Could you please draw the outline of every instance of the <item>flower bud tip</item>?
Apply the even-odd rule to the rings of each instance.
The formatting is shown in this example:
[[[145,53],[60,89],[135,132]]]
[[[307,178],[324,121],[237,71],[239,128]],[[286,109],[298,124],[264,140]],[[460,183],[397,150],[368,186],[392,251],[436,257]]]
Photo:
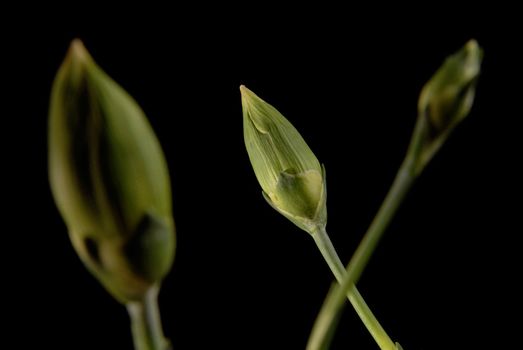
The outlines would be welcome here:
[[[479,46],[476,40],[474,39],[470,39],[466,44],[466,50],[468,51],[475,50],[479,49]]]
[[[249,94],[253,94],[252,93],[246,86],[242,84],[241,86],[240,84],[240,90],[242,97],[244,97]]]
[[[90,56],[82,41],[80,39],[76,38],[71,43],[68,52],[67,56],[72,58],[77,61],[82,62],[86,62],[86,61],[90,60]]]

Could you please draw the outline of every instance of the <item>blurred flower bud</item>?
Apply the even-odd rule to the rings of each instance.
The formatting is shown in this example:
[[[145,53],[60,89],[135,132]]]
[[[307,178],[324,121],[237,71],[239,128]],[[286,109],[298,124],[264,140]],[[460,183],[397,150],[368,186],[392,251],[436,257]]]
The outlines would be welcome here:
[[[310,232],[319,225],[325,225],[327,218],[325,172],[312,152],[296,129],[273,107],[261,99],[244,86],[241,86],[245,144],[256,176],[263,190],[264,197],[272,207],[305,231]]]
[[[447,58],[443,64],[425,85],[422,90],[419,98],[418,107],[420,119],[424,117],[427,127],[424,143],[425,150],[423,156],[425,163],[440,146],[455,126],[469,114],[473,103],[476,85],[479,75],[483,52],[475,40],[469,40],[462,49]]]
[[[49,175],[52,192],[58,208],[67,226],[72,243],[83,262],[113,296],[123,303],[141,299],[150,287],[159,283],[168,272],[172,264],[175,246],[174,223],[172,217],[170,184],[167,166],[159,143],[142,110],[128,94],[99,68],[79,40],[74,40],[56,77],[52,89],[49,116]]]

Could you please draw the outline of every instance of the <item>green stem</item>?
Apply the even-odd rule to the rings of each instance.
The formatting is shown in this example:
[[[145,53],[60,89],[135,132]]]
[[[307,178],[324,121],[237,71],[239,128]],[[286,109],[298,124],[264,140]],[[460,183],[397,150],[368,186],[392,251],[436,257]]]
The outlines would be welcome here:
[[[131,319],[131,326],[135,350],[169,350],[170,346],[169,341],[165,338],[163,334],[157,299],[159,288],[155,286],[150,288],[142,300],[127,304],[127,308]]]
[[[343,277],[341,283],[333,288],[329,294],[318,316],[311,334],[307,348],[310,349],[326,349],[334,328],[333,326],[344,303],[345,296],[360,277],[384,232],[405,196],[408,191],[411,187],[417,175],[421,171],[417,167],[413,157],[418,151],[420,143],[419,138],[414,137],[409,151],[406,158],[401,166],[391,187],[375,218],[346,268],[346,272]]]
[[[382,350],[396,350],[395,345],[370,309],[354,284],[352,284],[346,293],[347,297],[367,329]],[[319,249],[330,268],[336,279],[341,284],[345,272],[345,268],[340,259],[326,231],[324,226],[321,226],[311,233]]]
[[[415,179],[413,172],[413,164],[408,157],[401,167],[384,201],[372,223],[349,263],[347,267],[347,272],[344,280],[349,280],[343,284],[357,283],[360,277],[382,236],[408,191],[411,187]]]

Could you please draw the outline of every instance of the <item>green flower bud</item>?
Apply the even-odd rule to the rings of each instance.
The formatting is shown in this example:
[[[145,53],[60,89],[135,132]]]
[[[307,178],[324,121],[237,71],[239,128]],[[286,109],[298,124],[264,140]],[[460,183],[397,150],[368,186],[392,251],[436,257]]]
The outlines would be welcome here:
[[[425,161],[433,155],[456,125],[468,115],[473,103],[476,85],[479,75],[483,52],[475,40],[469,40],[462,49],[447,58],[443,64],[423,88],[419,97],[418,108],[420,118],[424,118],[427,126],[423,157]]]
[[[327,220],[325,171],[313,153],[298,132],[283,115],[244,86],[241,86],[245,144],[256,176],[262,188],[264,197],[271,206],[305,231],[310,232],[318,225],[325,225]]]
[[[170,183],[167,166],[159,143],[142,110],[128,94],[98,67],[79,40],[74,40],[56,77],[52,89],[49,116],[49,175],[52,192],[58,208],[67,226],[70,238],[75,249],[86,266],[115,298],[124,303],[142,298],[150,287],[159,283],[168,272],[172,264],[175,246],[174,223],[172,216]]]

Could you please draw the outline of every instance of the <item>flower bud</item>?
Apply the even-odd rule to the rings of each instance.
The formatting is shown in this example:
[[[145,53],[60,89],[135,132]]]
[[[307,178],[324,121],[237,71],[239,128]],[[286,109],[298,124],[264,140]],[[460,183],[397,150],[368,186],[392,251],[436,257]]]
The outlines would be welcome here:
[[[167,166],[159,143],[142,110],[128,94],[98,67],[79,40],[74,40],[57,74],[52,89],[49,116],[49,175],[52,192],[58,208],[67,226],[70,238],[75,249],[86,266],[113,296],[123,303],[141,299],[150,287],[160,283],[172,265],[175,245],[174,224],[172,217],[170,184]]]
[[[283,115],[244,86],[241,86],[245,144],[256,176],[262,188],[264,197],[272,207],[305,231],[310,232],[318,225],[325,225],[327,221],[325,172],[317,159],[298,132]]]
[[[483,52],[475,40],[469,40],[462,49],[447,58],[443,64],[425,85],[421,92],[418,103],[419,118],[424,118],[427,125],[424,158],[430,158],[446,138],[455,126],[469,114],[473,103],[476,85],[479,75]]]

